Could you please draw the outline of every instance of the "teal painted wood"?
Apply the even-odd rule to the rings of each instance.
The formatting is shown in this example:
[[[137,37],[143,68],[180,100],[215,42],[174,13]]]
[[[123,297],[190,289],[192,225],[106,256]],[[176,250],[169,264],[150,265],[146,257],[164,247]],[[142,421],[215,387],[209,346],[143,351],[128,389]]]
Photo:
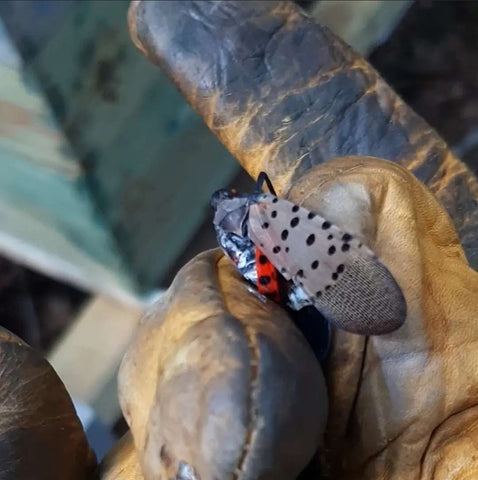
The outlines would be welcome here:
[[[54,33],[61,25],[68,15],[75,3],[82,0],[43,0],[39,1],[35,0],[0,0],[0,16],[6,24],[11,38],[23,57],[29,60],[35,57]]]
[[[129,2],[115,1],[77,3],[61,27],[27,67],[28,72],[38,78],[81,163],[93,202],[118,242],[123,260],[144,292],[157,285],[183,250],[204,217],[211,193],[218,187],[228,183],[238,170],[235,162],[159,70],[144,59],[132,45],[126,26],[126,13]]]
[[[48,104],[34,79],[23,74],[21,61],[3,29],[0,29],[0,252],[34,268],[39,269],[57,278],[70,281],[90,291],[99,291],[135,301],[136,281],[125,267],[114,238],[97,214],[86,186],[84,171],[71,150],[56,122]]]

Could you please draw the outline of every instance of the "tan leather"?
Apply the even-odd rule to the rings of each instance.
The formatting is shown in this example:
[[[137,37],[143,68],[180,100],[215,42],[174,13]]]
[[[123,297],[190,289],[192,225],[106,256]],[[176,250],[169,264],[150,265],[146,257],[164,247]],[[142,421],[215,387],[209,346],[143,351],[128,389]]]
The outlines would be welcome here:
[[[136,452],[133,440],[130,432],[127,432],[108,453],[101,463],[97,473],[97,478],[104,480],[143,480],[142,472],[138,462],[138,458]]]
[[[192,467],[201,480],[244,478],[295,478],[314,454],[323,434],[327,413],[325,384],[321,370],[307,343],[283,310],[272,302],[260,296],[241,279],[219,250],[211,250],[196,257],[179,272],[169,290],[140,325],[137,335],[122,362],[119,377],[120,400],[123,412],[132,432],[140,463],[147,479],[175,479],[182,467]]]
[[[97,464],[94,454],[88,445],[83,429],[70,398],[64,386],[50,365],[34,350],[13,334],[0,327],[0,479],[13,480],[89,480]]]
[[[369,157],[348,157],[315,167],[299,178],[289,191],[288,198],[313,210],[359,235],[377,252],[402,287],[407,300],[408,314],[406,324],[393,334],[368,338],[336,331],[327,372],[330,407],[325,449],[327,468],[337,479],[455,479],[478,478],[478,455],[474,452],[477,442],[478,356],[475,352],[478,337],[477,314],[478,274],[468,266],[450,219],[431,193],[406,170],[390,162]],[[195,262],[195,271],[175,282],[168,297],[142,325],[137,338],[124,360],[120,377],[121,400],[126,417],[131,426],[140,457],[146,469],[146,478],[172,478],[154,473],[165,469],[157,439],[162,437],[165,426],[154,422],[153,410],[161,408],[157,387],[169,368],[166,358],[178,354],[186,329],[199,318],[209,318],[213,312],[224,308],[209,300],[220,291],[227,308],[244,321],[250,318],[274,318],[272,325],[279,327],[284,320],[273,303],[261,304],[253,294],[248,292],[224,259],[219,262],[219,282],[208,253]],[[205,361],[190,356],[187,361],[197,361],[202,367],[203,383],[216,368],[229,369],[219,356]],[[189,439],[190,458],[199,458],[200,442],[200,428]],[[215,453],[214,462],[229,455],[231,444],[212,445]],[[187,423],[188,406],[176,400],[178,411],[174,421]],[[195,421],[208,422],[208,412],[195,412]],[[212,329],[208,330],[212,343],[217,342]],[[163,397],[162,402],[176,403],[174,398]],[[173,438],[181,431],[172,429]],[[231,402],[231,413],[238,410]],[[235,289],[244,289],[239,296]]]
[[[478,478],[478,455],[473,452],[478,440],[476,433],[478,390],[478,354],[475,347],[478,336],[478,274],[468,266],[449,217],[431,194],[408,172],[395,164],[376,159],[355,157],[337,160],[311,170],[294,185],[290,192],[290,198],[318,211],[340,225],[354,225],[393,273],[403,289],[407,301],[408,313],[406,324],[395,333],[384,336],[365,338],[336,331],[329,366],[327,372],[330,402],[330,412],[327,434],[328,458],[336,478],[359,479],[453,479]]]

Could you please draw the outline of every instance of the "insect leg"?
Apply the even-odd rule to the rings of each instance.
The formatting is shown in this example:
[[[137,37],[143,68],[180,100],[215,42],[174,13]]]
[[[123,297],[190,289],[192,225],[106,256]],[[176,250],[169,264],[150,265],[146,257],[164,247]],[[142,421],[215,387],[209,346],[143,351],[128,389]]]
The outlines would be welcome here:
[[[266,183],[267,186],[271,194],[276,195],[277,195],[271,181],[268,176],[265,172],[260,172],[259,176],[258,176],[255,189],[255,193],[261,193],[263,184]]]

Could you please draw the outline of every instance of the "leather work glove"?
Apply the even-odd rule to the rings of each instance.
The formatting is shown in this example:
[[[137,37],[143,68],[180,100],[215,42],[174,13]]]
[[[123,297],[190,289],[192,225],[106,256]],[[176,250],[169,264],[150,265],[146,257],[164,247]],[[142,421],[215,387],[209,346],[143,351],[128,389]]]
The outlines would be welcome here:
[[[335,330],[326,369],[329,406],[325,440],[315,445],[320,452],[321,472],[308,471],[303,478],[390,479],[461,479],[478,477],[476,402],[478,395],[478,371],[475,351],[478,278],[468,260],[477,265],[477,181],[464,165],[455,159],[435,132],[413,113],[364,60],[290,2],[151,2],[147,0],[132,2],[129,19],[133,41],[147,57],[160,66],[254,179],[262,169],[269,175],[279,195],[318,213],[338,225],[362,237],[388,267],[403,290],[408,307],[406,323],[392,334],[366,337]],[[180,271],[169,291],[142,323],[123,363],[119,377],[121,402],[136,448],[126,438],[123,447],[108,458],[103,478],[123,479],[118,466],[139,472],[141,464],[146,479],[189,478],[213,479],[294,478],[305,464],[326,414],[320,376],[284,312],[270,301],[261,302],[220,253],[211,250],[194,259]],[[309,374],[310,396],[302,390]],[[467,250],[462,249],[455,227]]]
[[[409,309],[405,325],[393,334],[365,337],[336,330],[327,369],[330,407],[325,447],[327,466],[339,478],[463,478],[478,470],[473,455],[475,428],[474,407],[478,377],[474,344],[478,331],[473,312],[477,307],[478,274],[469,267],[449,216],[433,196],[412,174],[391,162],[369,157],[344,157],[311,169],[295,181],[286,197],[361,236],[377,252],[402,287]],[[231,453],[235,436],[229,420],[240,417],[248,401],[236,378],[228,391],[220,381],[224,372],[235,372],[239,360],[229,360],[226,338],[232,337],[227,323],[233,316],[258,338],[257,329],[275,330],[271,342],[295,355],[291,348],[292,325],[272,302],[261,303],[240,280],[225,258],[212,251],[193,260],[179,274],[167,296],[144,321],[124,361],[120,378],[123,409],[132,431],[147,478],[170,478],[180,472],[180,461],[187,461],[201,478],[232,478],[233,453],[243,452],[239,446]],[[257,410],[265,425],[257,426],[258,432],[275,425],[274,408],[292,424],[284,440],[297,460],[297,440],[310,453],[310,434],[302,426],[298,436],[293,427],[324,414],[322,399],[315,406],[305,403],[302,394],[308,401],[307,380],[295,401],[297,407],[280,405],[287,393],[275,390],[274,382],[267,384],[266,377],[282,377],[292,384],[302,381],[301,375],[314,374],[311,363],[309,372],[284,370],[280,358],[267,354],[258,357],[259,381],[266,384],[257,394],[269,407]],[[282,449],[252,440],[249,455],[258,455],[256,471],[272,468],[265,453],[275,454],[277,478],[290,478]],[[213,402],[202,398],[223,395],[226,418],[217,417]],[[245,478],[261,478],[245,468]],[[306,358],[296,364],[301,367],[311,359]],[[218,441],[223,427],[229,432]],[[279,373],[274,371],[274,362],[281,366]]]
[[[96,464],[95,455],[89,447],[81,424],[76,414],[71,400],[63,384],[47,361],[41,358],[39,354],[14,335],[0,327],[0,478],[7,480],[64,480],[85,480],[92,477]]]

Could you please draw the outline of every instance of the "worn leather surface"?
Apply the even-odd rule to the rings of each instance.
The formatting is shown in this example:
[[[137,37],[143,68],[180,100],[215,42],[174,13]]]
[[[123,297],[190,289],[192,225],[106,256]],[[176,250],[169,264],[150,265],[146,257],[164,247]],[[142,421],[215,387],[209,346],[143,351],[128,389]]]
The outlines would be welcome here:
[[[407,302],[408,312],[405,325],[393,334],[376,337],[360,337],[336,331],[327,371],[330,411],[326,442],[330,466],[337,478],[360,479],[434,479],[474,478],[478,475],[478,457],[470,454],[477,437],[478,366],[476,313],[478,309],[478,274],[469,266],[449,216],[429,191],[408,171],[390,162],[366,157],[350,157],[335,160],[311,170],[295,183],[290,192],[290,198],[316,210],[340,225],[351,225],[379,255],[401,285]]]
[[[86,480],[90,478],[95,464],[94,454],[89,447],[81,425],[69,396],[62,383],[49,364],[32,349],[17,337],[0,327],[0,479],[5,480],[65,480]]]
[[[452,155],[443,141],[432,128],[403,103],[370,65],[327,29],[319,25],[302,10],[291,2],[261,1],[231,2],[173,1],[151,2],[138,0],[131,3],[129,18],[132,40],[175,84],[212,130],[254,178],[260,170],[266,170],[280,193],[286,193],[296,178],[309,168],[335,157],[347,155],[370,155],[395,161],[409,169],[435,193],[451,215],[471,264],[478,268],[478,247],[476,227],[478,223],[478,182],[468,169]]]
[[[122,437],[103,459],[94,478],[104,480],[143,480],[144,478],[138,460],[131,432],[128,432]]]
[[[132,2],[129,19],[133,40],[143,53],[160,66],[252,176],[265,169],[281,194],[362,236],[381,257],[403,289],[408,305],[407,323],[392,335],[365,337],[334,331],[332,352],[326,370],[330,407],[325,442],[325,472],[338,479],[469,479],[478,477],[477,430],[478,371],[477,338],[478,288],[477,267],[477,181],[460,161],[454,158],[438,135],[406,106],[367,63],[293,5],[286,2]],[[184,269],[154,315],[144,322],[123,363],[120,378],[122,404],[147,478],[170,478],[168,467],[187,455],[206,478],[213,478],[238,453],[237,428],[244,414],[245,397],[239,374],[249,363],[225,343],[224,330],[231,327],[206,316],[211,304],[204,298],[219,295],[240,325],[262,325],[257,319],[275,318],[268,328],[289,326],[275,305],[258,303],[255,296],[245,291],[231,268],[220,260],[216,271],[210,252]],[[203,388],[218,368],[225,379],[237,374],[229,389],[228,441],[211,440],[205,449],[202,434],[211,419],[210,412],[189,401]],[[173,381],[163,390],[163,378],[178,378],[177,358],[199,375],[182,384]],[[309,407],[291,412],[303,421],[302,414],[315,418]],[[233,354],[237,360],[233,370],[224,360]],[[270,397],[271,406],[279,399]]]
[[[235,272],[229,261],[217,250],[211,250],[195,258],[179,272],[169,290],[140,324],[137,335],[123,360],[119,377],[120,399],[123,412],[130,427],[146,479],[169,479],[177,476],[181,462],[191,465],[200,479],[266,478],[287,479],[296,477],[314,454],[322,436],[327,416],[327,404],[324,379],[310,347],[283,310],[270,301],[251,293],[251,288]]]

